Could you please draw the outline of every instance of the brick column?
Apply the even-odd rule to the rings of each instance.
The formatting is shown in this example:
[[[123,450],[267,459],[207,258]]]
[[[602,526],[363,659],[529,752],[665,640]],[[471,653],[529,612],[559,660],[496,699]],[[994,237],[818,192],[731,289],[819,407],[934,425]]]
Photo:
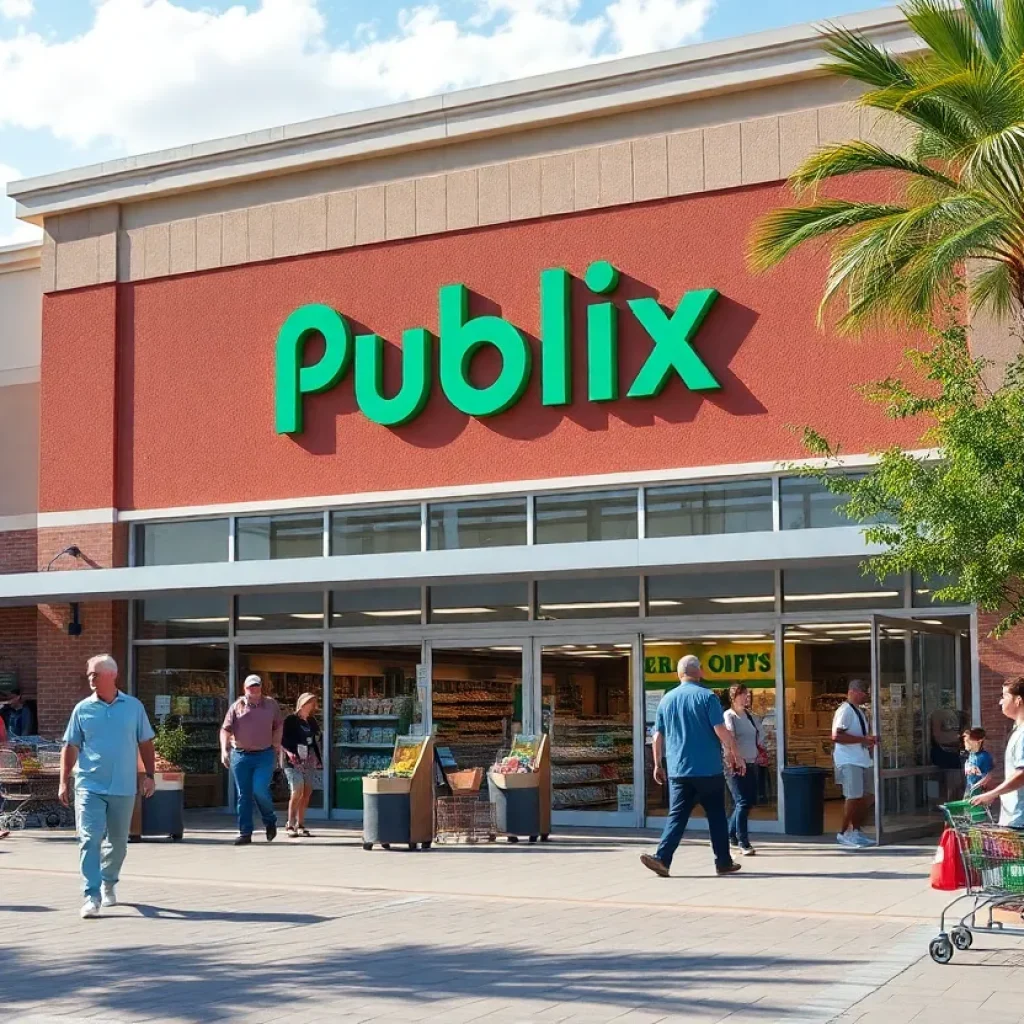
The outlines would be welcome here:
[[[981,718],[981,725],[988,733],[987,747],[1000,764],[1006,741],[1012,728],[1012,723],[1002,713],[999,707],[999,701],[1004,683],[1024,675],[1024,625],[1013,629],[997,640],[989,635],[1001,616],[997,613],[979,612],[978,619],[979,641],[979,667]]]

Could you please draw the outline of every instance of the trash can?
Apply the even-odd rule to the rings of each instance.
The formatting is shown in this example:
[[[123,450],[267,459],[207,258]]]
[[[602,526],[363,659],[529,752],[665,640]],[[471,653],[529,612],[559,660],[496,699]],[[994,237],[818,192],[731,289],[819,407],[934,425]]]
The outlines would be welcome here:
[[[808,766],[793,766],[782,769],[784,793],[784,827],[786,835],[805,836],[821,836],[824,832],[824,795],[827,770],[818,767]]]

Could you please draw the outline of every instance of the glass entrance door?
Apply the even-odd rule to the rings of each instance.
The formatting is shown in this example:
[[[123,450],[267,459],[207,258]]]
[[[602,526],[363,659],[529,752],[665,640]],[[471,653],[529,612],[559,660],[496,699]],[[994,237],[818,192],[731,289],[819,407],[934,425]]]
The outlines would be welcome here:
[[[557,642],[536,639],[534,676],[540,683],[540,723],[551,745],[553,823],[564,825],[599,825],[634,827],[639,823],[642,807],[637,751],[643,750],[642,722],[637,694],[638,638],[625,636],[619,640],[605,637],[598,643],[586,640]]]
[[[953,625],[874,617],[872,625],[873,667],[871,720],[879,742],[875,763],[876,795],[875,818],[878,837],[882,842],[930,834],[942,825],[941,803],[962,797],[961,733],[969,723],[963,711],[959,631]]]

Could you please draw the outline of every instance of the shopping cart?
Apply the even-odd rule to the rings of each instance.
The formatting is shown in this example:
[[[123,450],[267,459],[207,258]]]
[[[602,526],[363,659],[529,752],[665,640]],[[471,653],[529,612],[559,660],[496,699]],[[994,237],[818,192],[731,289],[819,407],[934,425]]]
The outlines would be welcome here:
[[[973,806],[968,800],[941,806],[950,827],[954,832],[966,882],[965,890],[943,909],[940,919],[940,934],[930,942],[929,953],[935,962],[945,964],[951,961],[955,950],[967,950],[972,946],[975,933],[1024,936],[1024,927],[1008,926],[994,917],[996,910],[1015,912],[1024,919],[1024,831],[994,825],[987,808]],[[960,904],[969,904],[969,909],[947,933],[946,924],[947,917],[957,918],[962,908],[952,912]]]
[[[22,829],[28,825],[31,817],[38,817],[47,827],[54,828],[73,822],[72,812],[60,805],[58,799],[60,776],[60,745],[41,743],[37,745],[13,744],[7,748],[0,748],[0,832]]]
[[[472,844],[482,841],[495,842],[497,834],[493,807],[489,800],[482,800],[479,793],[469,792],[459,795],[457,789],[454,796],[438,797],[436,801],[436,833],[435,838],[438,843],[453,842],[464,842]]]

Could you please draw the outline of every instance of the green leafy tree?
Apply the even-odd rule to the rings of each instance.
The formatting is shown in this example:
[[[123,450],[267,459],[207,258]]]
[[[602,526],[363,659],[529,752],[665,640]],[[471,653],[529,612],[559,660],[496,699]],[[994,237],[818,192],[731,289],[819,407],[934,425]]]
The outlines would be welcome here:
[[[806,205],[776,210],[758,222],[749,255],[754,268],[769,268],[806,243],[829,244],[831,259],[821,311],[834,302],[840,306],[839,328],[856,329],[878,319],[898,324],[926,322],[969,264],[978,269],[971,276],[969,304],[1019,319],[1024,308],[1024,0],[910,0],[901,10],[926,47],[918,54],[898,59],[862,34],[841,29],[827,32],[828,71],[866,87],[859,104],[903,124],[908,145],[901,153],[862,140],[825,146],[808,159],[789,179],[798,194],[810,196]],[[892,202],[848,200],[828,194],[818,186],[862,175],[885,176],[884,188]]]

